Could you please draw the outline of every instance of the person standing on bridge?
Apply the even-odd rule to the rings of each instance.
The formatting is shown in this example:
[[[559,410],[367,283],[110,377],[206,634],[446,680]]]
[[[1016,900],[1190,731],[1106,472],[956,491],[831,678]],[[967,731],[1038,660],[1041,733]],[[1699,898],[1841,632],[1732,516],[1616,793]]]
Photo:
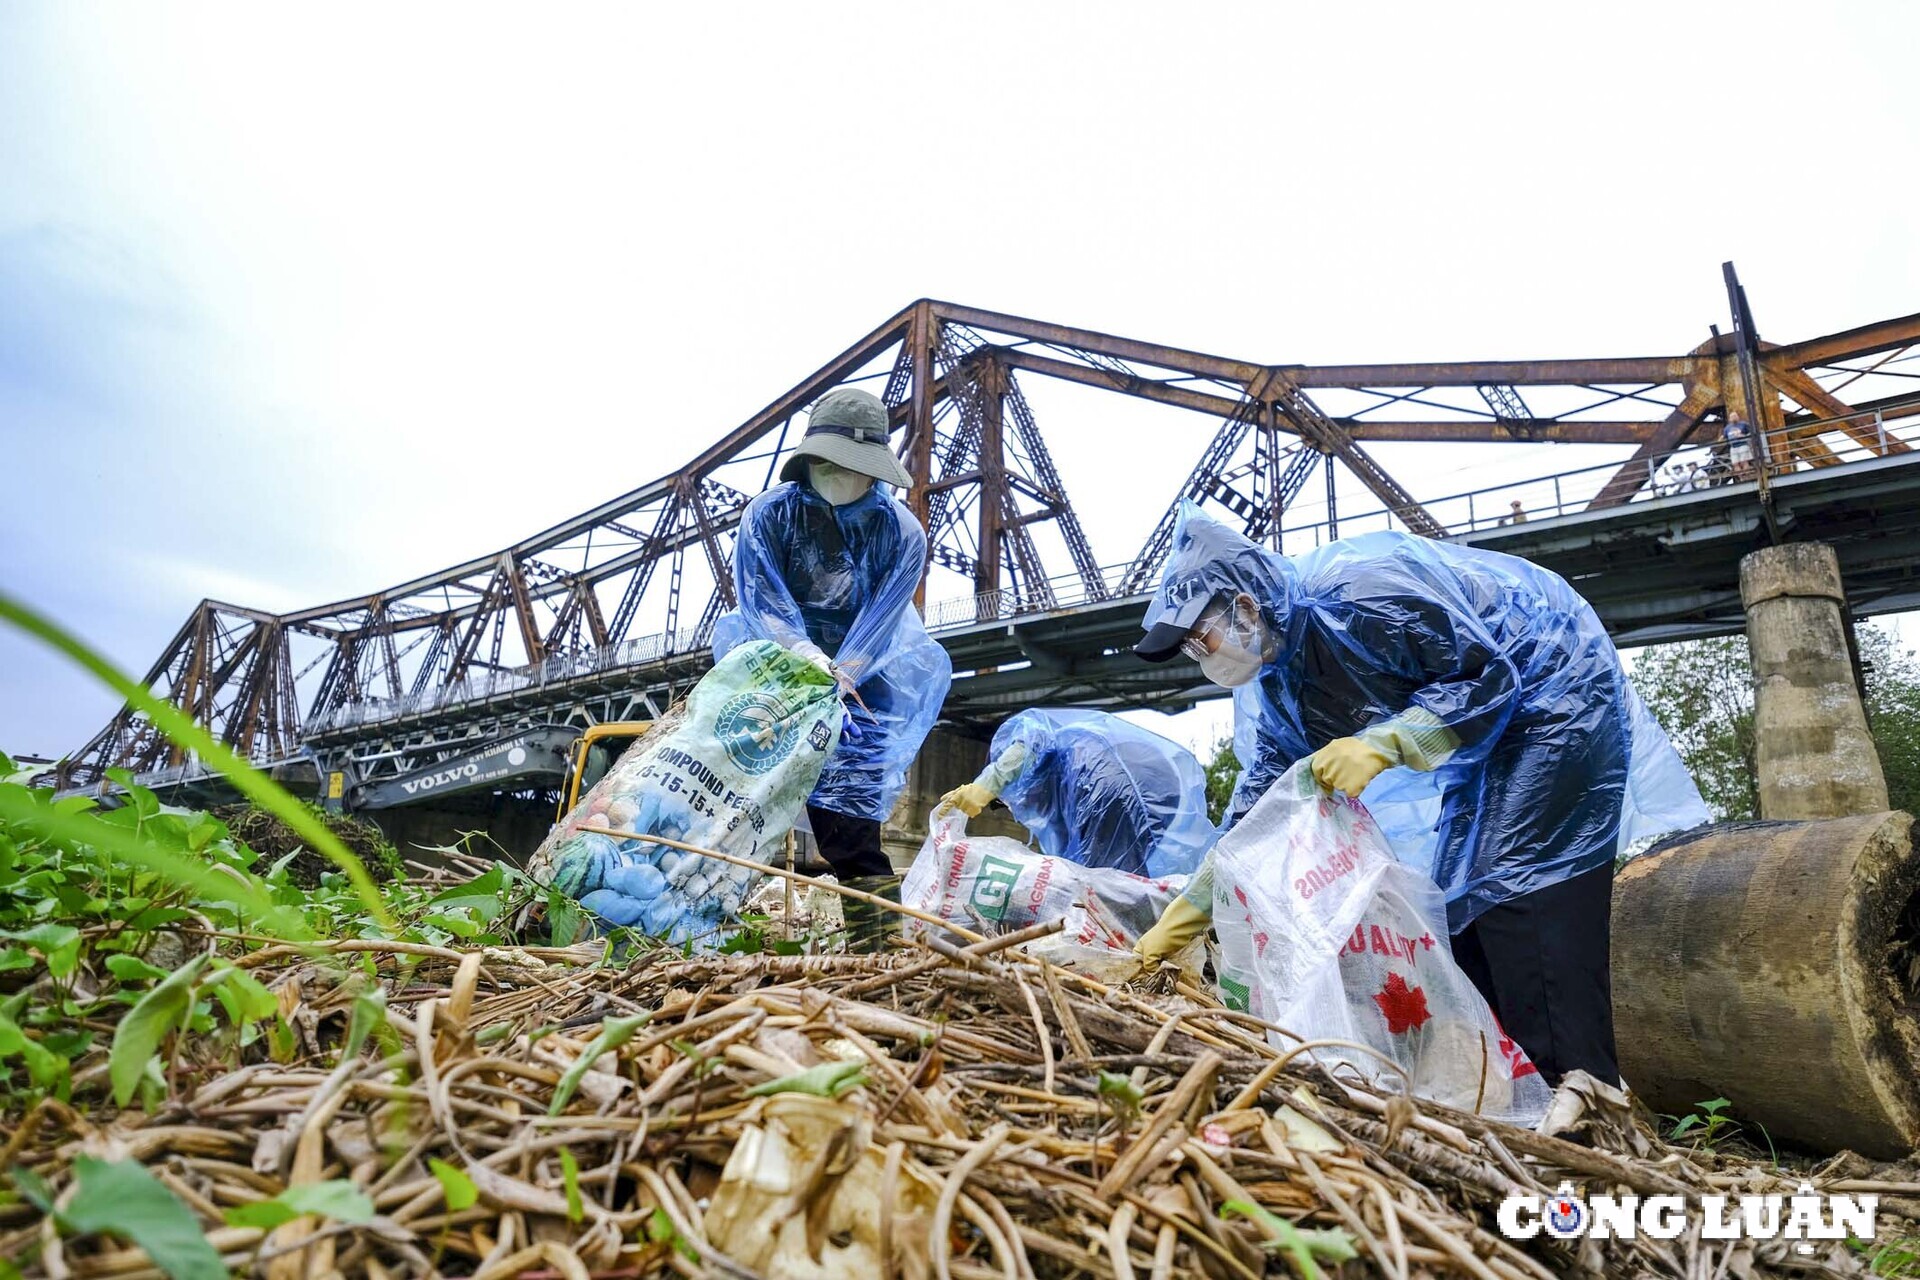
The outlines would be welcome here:
[[[1736,482],[1753,479],[1753,453],[1751,428],[1742,416],[1736,413],[1725,422],[1722,429],[1722,442]]]
[[[911,477],[888,447],[890,417],[881,399],[862,389],[838,388],[823,395],[810,414],[805,436],[781,468],[781,482],[752,499],[742,513],[733,564],[737,609],[718,620],[714,643],[716,660],[745,639],[769,639],[799,653],[833,675],[847,692],[843,734],[806,806],[810,827],[822,856],[846,885],[898,901],[900,881],[881,847],[881,827],[905,782],[906,771],[942,708],[952,675],[948,655],[927,633],[913,601],[928,559],[925,533],[908,508],[888,490],[911,486]],[[848,901],[846,918],[856,946],[878,946],[895,921],[889,912]]]
[[[1551,1082],[1578,1067],[1609,1083],[1618,1079],[1610,1001],[1609,924],[1614,858],[1642,838],[1704,823],[1710,816],[1670,742],[1635,694],[1595,612],[1564,579],[1523,559],[1396,532],[1356,536],[1290,559],[1264,549],[1187,503],[1137,653],[1153,662],[1186,653],[1212,682],[1234,689],[1236,753],[1245,765],[1226,823],[1230,828],[1291,765],[1305,758],[1323,789],[1364,797],[1403,861],[1427,870],[1447,898],[1453,953],[1500,1020]],[[1138,947],[1149,960],[1172,955],[1206,927],[1212,889],[1205,869]]]

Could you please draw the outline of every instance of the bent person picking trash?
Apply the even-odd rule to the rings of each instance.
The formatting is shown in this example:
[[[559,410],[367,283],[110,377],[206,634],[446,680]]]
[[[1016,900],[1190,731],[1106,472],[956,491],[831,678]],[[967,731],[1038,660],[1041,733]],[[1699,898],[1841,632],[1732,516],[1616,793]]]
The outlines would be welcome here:
[[[1608,1083],[1617,1080],[1609,975],[1609,912],[1615,857],[1640,838],[1705,823],[1709,815],[1673,747],[1639,701],[1593,608],[1559,576],[1518,558],[1391,532],[1352,537],[1291,559],[1264,549],[1187,503],[1136,653],[1153,662],[1185,655],[1214,683],[1234,690],[1236,752],[1246,767],[1225,823],[1230,832],[1293,765],[1303,760],[1322,792],[1364,797],[1401,860],[1430,875],[1443,896],[1450,952],[1514,1039],[1551,1083],[1579,1068]],[[1216,900],[1211,861],[1136,948],[1149,961],[1172,955],[1208,928]]]
[[[1189,751],[1166,738],[1107,713],[1093,710],[1035,708],[1013,715],[998,728],[990,746],[990,760],[973,781],[945,793],[940,803],[975,818],[997,797],[1029,831],[1043,854],[1094,868],[1110,868],[1152,878],[1193,873],[1219,833],[1207,815],[1204,769]]]

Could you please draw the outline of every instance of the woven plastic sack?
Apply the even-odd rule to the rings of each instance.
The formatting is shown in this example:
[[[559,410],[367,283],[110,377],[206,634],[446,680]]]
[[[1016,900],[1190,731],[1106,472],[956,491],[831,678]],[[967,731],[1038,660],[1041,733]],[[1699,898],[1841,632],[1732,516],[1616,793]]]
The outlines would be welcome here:
[[[902,882],[902,903],[977,932],[1011,932],[1045,920],[1064,919],[1062,932],[1029,949],[1084,968],[1097,955],[1127,960],[1136,939],[1155,923],[1188,881],[1184,876],[1149,879],[1111,868],[1094,868],[1038,853],[1010,837],[968,836],[965,817],[951,808],[937,808],[931,818],[929,835]]]
[[[1529,1126],[1545,1114],[1551,1091],[1524,1052],[1502,1030],[1483,997],[1452,958],[1441,892],[1428,877],[1396,860],[1378,825],[1357,800],[1319,794],[1304,761],[1290,769],[1214,848],[1211,869],[1217,972],[1223,1001],[1309,1040],[1344,1040],[1366,1045],[1405,1070],[1417,1095],[1466,1111]],[[1308,1051],[1322,1065],[1396,1091],[1400,1075],[1369,1054],[1335,1046]],[[1272,1037],[1282,1048],[1297,1043],[1275,1032]]]
[[[676,944],[717,945],[760,876],[751,870],[636,838],[621,840],[580,829],[593,825],[663,836],[765,863],[779,850],[839,739],[842,711],[835,685],[827,674],[773,642],[752,640],[730,651],[693,689],[678,722],[659,726],[631,746],[548,837],[529,864],[533,876],[564,891],[605,923],[636,928]]]

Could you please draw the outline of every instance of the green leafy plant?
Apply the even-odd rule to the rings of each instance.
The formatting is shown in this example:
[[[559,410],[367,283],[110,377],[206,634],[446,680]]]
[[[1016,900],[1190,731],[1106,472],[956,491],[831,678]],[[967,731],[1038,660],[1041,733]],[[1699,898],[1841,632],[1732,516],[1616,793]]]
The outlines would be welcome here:
[[[1863,1241],[1850,1236],[1847,1243],[1851,1249],[1865,1258],[1869,1274],[1894,1280],[1915,1280],[1920,1277],[1920,1237],[1907,1236],[1888,1241]]]
[[[680,1233],[663,1209],[656,1207],[646,1222],[646,1236],[650,1242],[667,1243],[688,1262],[697,1264],[699,1260],[698,1252]]]
[[[1205,764],[1205,789],[1210,820],[1217,824],[1225,817],[1242,770],[1241,764],[1233,750],[1232,738],[1229,734],[1215,743],[1212,758]]]
[[[269,1231],[297,1218],[311,1215],[348,1223],[365,1223],[373,1218],[375,1210],[372,1200],[354,1183],[340,1178],[316,1183],[291,1186],[273,1197],[226,1209],[224,1219],[230,1226],[258,1228]]]
[[[764,919],[743,917],[746,926],[735,931],[716,949],[719,954],[744,954],[802,955],[806,953],[807,940],[802,938],[785,939],[773,936],[764,929]]]
[[[437,1158],[429,1158],[428,1165],[441,1187],[447,1210],[435,1245],[434,1262],[437,1269],[440,1258],[444,1252],[452,1224],[452,1216],[472,1207],[478,1201],[478,1190],[471,1177],[462,1170]]]
[[[1302,1280],[1323,1280],[1324,1274],[1315,1260],[1321,1257],[1336,1263],[1357,1258],[1351,1236],[1341,1228],[1315,1229],[1302,1228],[1257,1204],[1236,1199],[1224,1202],[1218,1211],[1222,1219],[1239,1215],[1255,1222],[1267,1236],[1263,1247],[1282,1254]]]
[[[568,1220],[573,1223],[579,1223],[584,1215],[584,1205],[581,1194],[577,1161],[569,1149],[562,1147],[559,1151],[559,1161],[561,1165]]]
[[[391,882],[381,888],[387,924],[370,912],[343,874],[328,872],[316,886],[296,883],[284,857],[270,866],[211,814],[164,807],[153,793],[116,770],[121,806],[107,809],[92,797],[59,798],[16,781],[0,781],[0,1115],[41,1095],[66,1098],[80,1060],[103,1049],[102,1025],[140,1014],[115,1034],[114,1070],[102,1081],[125,1104],[140,1092],[142,1078],[166,1088],[153,1065],[161,1042],[178,1026],[193,1031],[189,1061],[236,1064],[259,1052],[290,1061],[296,1046],[273,993],[233,958],[274,940],[369,937],[442,945],[459,941],[488,946],[530,940],[509,930],[521,907],[544,900],[549,891],[508,867],[453,887]],[[391,1035],[375,992],[354,1003],[348,1045],[357,1054],[367,1034]],[[179,974],[195,954],[210,955],[184,992]],[[0,754],[0,780],[18,777],[10,762]]]
[[[477,1187],[465,1172],[437,1158],[429,1158],[429,1168],[441,1185],[448,1210],[456,1213],[471,1207],[478,1199]]]
[[[1667,1136],[1676,1141],[1689,1137],[1696,1147],[1712,1149],[1720,1142],[1737,1134],[1742,1127],[1727,1113],[1731,1103],[1726,1098],[1716,1098],[1697,1103],[1694,1112],[1676,1119]]]
[[[630,1041],[635,1032],[648,1021],[650,1014],[641,1014],[626,1017],[604,1019],[601,1031],[562,1076],[556,1087],[550,1104],[549,1115],[558,1115],[569,1101],[588,1071],[601,1056],[610,1051],[616,1051]]]
[[[116,1027],[109,1058],[109,1072],[115,1105],[126,1107],[145,1073],[149,1062],[167,1035],[181,1026],[191,1008],[194,982],[210,957],[203,953],[143,996]]]
[[[63,1209],[55,1209],[47,1185],[20,1168],[12,1174],[23,1195],[68,1235],[103,1234],[128,1239],[145,1251],[155,1266],[174,1280],[225,1280],[229,1271],[186,1206],[142,1165],[131,1161],[104,1161],[83,1154],[74,1160],[75,1191]]]
[[[836,1099],[868,1082],[866,1064],[856,1061],[836,1060],[822,1063],[801,1072],[771,1080],[745,1090],[747,1096],[767,1096],[788,1092],[797,1092],[819,1097]]]
[[[215,738],[185,713],[153,695],[145,685],[130,678],[77,637],[5,593],[0,593],[0,617],[70,659],[108,686],[177,745],[193,753],[257,805],[274,813],[301,835],[309,846],[338,865],[369,912],[384,924],[391,924],[374,882],[364,866],[305,806]]]
[[[1140,1086],[1135,1084],[1129,1074],[1103,1071],[1097,1072],[1097,1092],[1110,1111],[1119,1130],[1124,1132],[1139,1119],[1145,1095]]]
[[[22,1059],[32,1085],[60,1096],[66,1096],[69,1071],[67,1061],[27,1034],[9,1017],[0,1014],[0,1060],[16,1057]]]

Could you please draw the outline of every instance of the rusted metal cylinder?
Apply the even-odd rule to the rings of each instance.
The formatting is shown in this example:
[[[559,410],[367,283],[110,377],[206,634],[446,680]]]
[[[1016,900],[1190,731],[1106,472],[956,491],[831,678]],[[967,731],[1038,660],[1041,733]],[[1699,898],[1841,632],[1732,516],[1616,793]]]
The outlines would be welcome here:
[[[1920,1146],[1920,1007],[1916,1007],[1915,972],[1920,959],[1920,859],[1911,847],[1909,815],[1890,812],[1838,819],[1737,824],[1684,835],[1627,864],[1616,877],[1612,921],[1613,995],[1620,1064],[1630,1087],[1658,1112],[1683,1115],[1701,1101],[1724,1096],[1757,1141],[1761,1125],[1776,1143],[1895,1159]]]

